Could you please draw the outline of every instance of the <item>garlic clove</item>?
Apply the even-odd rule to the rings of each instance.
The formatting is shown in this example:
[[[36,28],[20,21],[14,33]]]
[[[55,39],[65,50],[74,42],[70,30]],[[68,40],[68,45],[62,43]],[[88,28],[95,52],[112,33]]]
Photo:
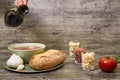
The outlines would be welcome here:
[[[16,71],[20,71],[24,69],[25,66],[23,65],[21,65],[17,67]]]
[[[8,67],[15,68],[16,68],[21,65],[23,64],[23,59],[19,56],[15,54],[13,54],[7,61],[7,63],[6,63]]]

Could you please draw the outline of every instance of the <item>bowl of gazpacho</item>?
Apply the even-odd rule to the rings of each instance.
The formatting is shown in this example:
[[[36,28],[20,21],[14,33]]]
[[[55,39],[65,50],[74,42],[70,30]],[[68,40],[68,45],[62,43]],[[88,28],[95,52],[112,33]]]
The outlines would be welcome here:
[[[45,51],[46,45],[42,43],[19,43],[15,44],[11,44],[9,47],[8,45],[8,51],[9,49],[12,54],[16,54],[22,58],[23,58],[24,62],[27,63],[29,62],[29,59],[33,56],[31,55],[42,53]]]

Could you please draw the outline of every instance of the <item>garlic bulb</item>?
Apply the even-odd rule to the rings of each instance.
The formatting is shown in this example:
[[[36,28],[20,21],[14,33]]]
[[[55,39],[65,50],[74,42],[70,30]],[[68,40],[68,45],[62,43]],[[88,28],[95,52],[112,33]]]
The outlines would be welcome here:
[[[7,66],[8,66],[12,68],[16,68],[21,65],[23,65],[23,59],[19,56],[15,54],[13,54],[7,61]]]
[[[25,66],[23,65],[19,65],[21,66],[18,66],[16,70],[18,71],[23,70]]]

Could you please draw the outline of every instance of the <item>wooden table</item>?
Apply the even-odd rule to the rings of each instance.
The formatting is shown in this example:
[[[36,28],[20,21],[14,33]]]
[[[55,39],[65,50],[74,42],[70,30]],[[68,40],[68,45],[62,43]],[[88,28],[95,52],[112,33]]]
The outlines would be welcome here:
[[[8,53],[0,53],[0,63],[1,61],[0,66],[0,80],[120,80],[120,65],[118,64],[117,68],[114,73],[108,73],[100,72],[102,71],[98,68],[97,63],[98,59],[105,54],[96,53],[96,66],[94,71],[83,71],[81,68],[81,64],[75,64],[73,60],[72,60],[68,57],[66,61],[65,62],[64,66],[56,70],[50,71],[51,72],[37,73],[31,74],[17,73],[9,71],[5,69],[4,68],[2,64],[2,62],[6,61],[10,56],[10,54]],[[110,54],[108,55],[114,55],[112,54]],[[118,54],[114,54],[115,55],[113,56],[117,55]]]

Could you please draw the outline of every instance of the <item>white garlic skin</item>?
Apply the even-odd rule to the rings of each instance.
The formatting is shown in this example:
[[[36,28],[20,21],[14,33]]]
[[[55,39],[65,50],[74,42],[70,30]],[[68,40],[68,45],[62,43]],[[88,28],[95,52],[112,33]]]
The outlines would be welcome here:
[[[6,63],[8,67],[15,68],[16,68],[21,65],[23,65],[23,59],[19,56],[15,54],[13,54],[7,61],[7,63]]]
[[[21,66],[18,66],[16,70],[19,71],[23,70],[25,66],[23,65],[19,65]]]

